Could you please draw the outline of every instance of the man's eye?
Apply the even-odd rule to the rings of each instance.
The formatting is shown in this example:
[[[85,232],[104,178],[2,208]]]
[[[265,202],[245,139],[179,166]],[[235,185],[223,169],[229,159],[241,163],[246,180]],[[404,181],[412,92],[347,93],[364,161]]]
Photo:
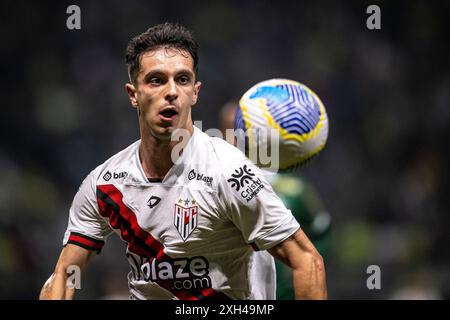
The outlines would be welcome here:
[[[150,78],[149,83],[153,85],[160,85],[162,84],[162,80],[160,78],[152,77],[154,78]]]
[[[187,76],[181,76],[178,78],[178,82],[181,84],[187,84],[189,81],[189,77]]]

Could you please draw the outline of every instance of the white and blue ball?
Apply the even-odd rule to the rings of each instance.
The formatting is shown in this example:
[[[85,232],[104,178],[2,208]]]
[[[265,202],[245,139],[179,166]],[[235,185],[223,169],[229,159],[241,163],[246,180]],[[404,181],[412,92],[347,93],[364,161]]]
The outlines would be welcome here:
[[[267,140],[265,135],[256,139],[250,136],[273,129],[277,133],[278,139],[279,169],[289,169],[303,164],[319,153],[325,146],[328,136],[328,118],[324,105],[316,94],[305,85],[295,81],[284,79],[271,79],[256,84],[245,93],[240,100],[236,113],[235,124],[235,129],[242,129],[249,134],[247,142],[250,148]]]

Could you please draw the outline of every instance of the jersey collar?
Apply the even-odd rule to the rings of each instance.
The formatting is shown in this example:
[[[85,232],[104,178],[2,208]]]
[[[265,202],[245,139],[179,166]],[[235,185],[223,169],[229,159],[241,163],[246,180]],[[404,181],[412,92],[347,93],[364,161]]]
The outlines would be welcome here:
[[[182,153],[163,179],[162,184],[172,185],[176,183],[177,179],[184,173],[186,165],[195,161],[193,158],[195,154],[196,148],[195,149],[196,142],[201,134],[201,130],[194,126],[193,134],[192,135],[184,148]],[[129,160],[129,172],[124,181],[124,184],[131,185],[153,185],[154,183],[150,182],[146,176],[139,158],[139,148],[142,140],[138,140]]]

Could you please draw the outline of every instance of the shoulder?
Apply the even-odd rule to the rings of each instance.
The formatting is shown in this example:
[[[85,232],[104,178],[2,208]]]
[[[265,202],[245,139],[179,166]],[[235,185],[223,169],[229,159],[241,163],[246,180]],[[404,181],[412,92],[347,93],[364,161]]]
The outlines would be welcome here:
[[[200,180],[204,183],[196,182],[195,185],[214,191],[218,191],[219,186],[226,177],[225,173],[231,167],[235,168],[237,163],[242,163],[246,158],[244,154],[237,148],[233,146],[221,138],[211,137],[196,127],[194,138],[188,147],[183,152],[184,161],[182,169],[184,173],[179,179],[183,183],[188,183],[192,184],[192,180]]]
[[[208,137],[210,146],[214,157],[214,166],[216,167],[219,180],[226,189],[232,189],[233,191],[240,192],[245,185],[247,188],[252,187],[261,189],[264,181],[265,183],[265,176],[261,169],[254,164],[241,150],[220,138],[212,137]],[[255,195],[258,192],[254,192]]]
[[[124,179],[129,173],[132,168],[133,158],[135,157],[137,149],[141,140],[137,140],[127,147],[123,149],[109,158],[90,172],[86,179],[90,180],[94,184],[108,183],[117,180]]]
[[[243,152],[236,147],[221,138],[208,136],[206,133],[201,132],[203,142],[208,152],[207,158],[214,164],[222,170],[223,169],[229,166],[233,163],[245,161],[247,158]]]

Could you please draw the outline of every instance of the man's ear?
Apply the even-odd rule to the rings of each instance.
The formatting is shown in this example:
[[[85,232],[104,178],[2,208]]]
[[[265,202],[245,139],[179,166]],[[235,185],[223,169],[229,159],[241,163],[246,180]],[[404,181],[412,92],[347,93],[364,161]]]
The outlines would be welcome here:
[[[202,83],[200,81],[196,81],[196,83],[194,85],[194,93],[192,101],[192,106],[196,104],[198,99],[199,92],[201,88]]]
[[[137,108],[139,106],[138,103],[136,95],[136,90],[133,84],[129,83],[128,82],[125,86],[126,91],[128,95],[130,101],[133,107]]]

